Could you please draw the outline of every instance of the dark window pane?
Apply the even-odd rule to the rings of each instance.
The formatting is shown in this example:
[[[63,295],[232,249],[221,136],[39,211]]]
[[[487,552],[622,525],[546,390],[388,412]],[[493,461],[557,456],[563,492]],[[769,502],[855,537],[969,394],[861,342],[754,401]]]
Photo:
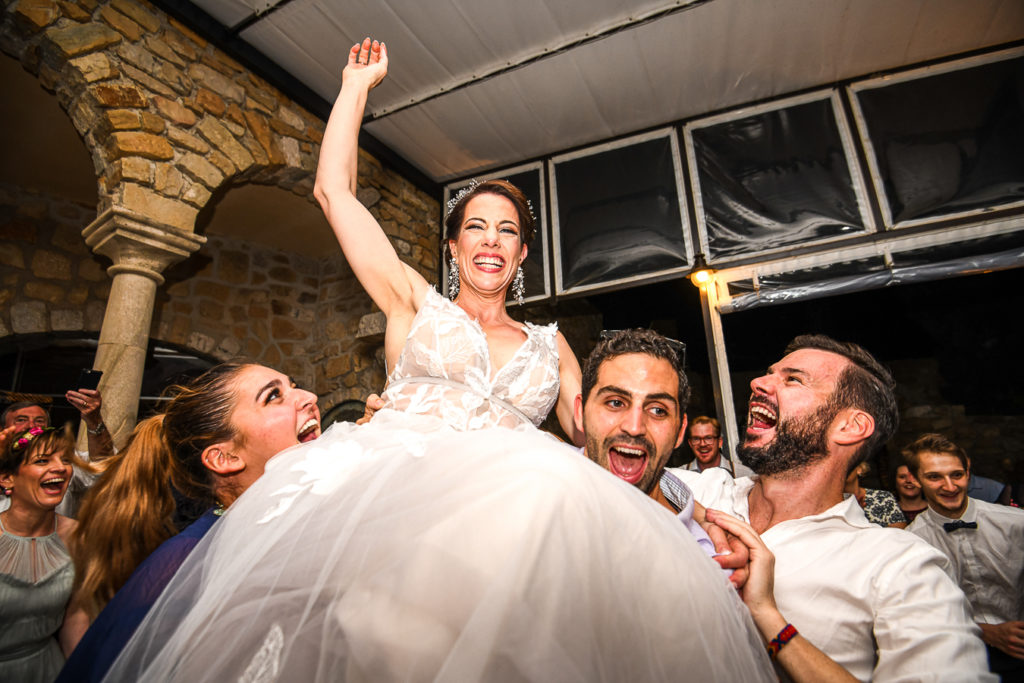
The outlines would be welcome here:
[[[50,411],[52,424],[59,425],[69,421],[77,423],[80,417],[78,412],[68,404],[64,396],[67,390],[74,389],[81,369],[92,367],[95,358],[97,343],[96,339],[40,335],[8,337],[0,347],[0,364],[3,368],[0,378],[4,381],[0,388],[0,409],[13,402],[27,400],[39,402]],[[140,419],[159,411],[161,401],[152,399],[160,396],[169,385],[188,381],[212,366],[215,361],[197,356],[187,351],[180,352],[165,345],[158,346],[151,342],[147,352],[139,412]]]
[[[562,290],[658,273],[687,266],[688,262],[670,138],[663,137],[556,163],[558,230],[561,264]]]
[[[691,128],[696,158],[700,197],[702,201],[710,259],[756,254],[767,250],[809,243],[826,238],[864,232],[864,226],[831,100],[823,99],[707,126]]]
[[[859,91],[856,95],[863,113],[894,222],[937,217],[1024,201],[1024,56],[976,67]]]
[[[520,189],[531,202],[533,213],[536,220],[536,232],[532,243],[529,247],[527,258],[523,265],[525,281],[525,297],[535,297],[549,294],[545,285],[545,276],[543,240],[542,235],[545,223],[545,218],[542,214],[543,203],[541,197],[542,187],[540,173],[540,169],[533,169],[507,176],[507,180]]]

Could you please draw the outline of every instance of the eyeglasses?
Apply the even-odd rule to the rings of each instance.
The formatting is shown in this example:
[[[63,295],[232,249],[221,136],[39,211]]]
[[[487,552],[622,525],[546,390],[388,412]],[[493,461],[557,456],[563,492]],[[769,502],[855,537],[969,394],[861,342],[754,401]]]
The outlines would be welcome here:
[[[712,443],[720,438],[718,435],[710,435],[708,436],[693,436],[688,439],[690,443]]]
[[[678,357],[680,368],[685,369],[686,351],[686,344],[680,341],[658,334],[675,352]],[[606,329],[599,332],[599,341],[605,341],[614,337],[625,330],[619,329]]]

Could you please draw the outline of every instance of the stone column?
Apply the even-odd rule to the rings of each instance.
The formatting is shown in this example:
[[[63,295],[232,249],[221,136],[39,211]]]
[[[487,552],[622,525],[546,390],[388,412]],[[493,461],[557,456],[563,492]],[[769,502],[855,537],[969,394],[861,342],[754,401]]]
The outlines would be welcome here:
[[[103,398],[103,417],[117,447],[122,447],[136,423],[142,381],[157,286],[165,282],[161,272],[171,264],[185,259],[206,241],[205,237],[160,223],[119,206],[115,206],[105,211],[83,230],[85,241],[95,252],[110,258],[114,263],[106,270],[113,279],[101,330],[94,368],[104,372],[100,386]]]

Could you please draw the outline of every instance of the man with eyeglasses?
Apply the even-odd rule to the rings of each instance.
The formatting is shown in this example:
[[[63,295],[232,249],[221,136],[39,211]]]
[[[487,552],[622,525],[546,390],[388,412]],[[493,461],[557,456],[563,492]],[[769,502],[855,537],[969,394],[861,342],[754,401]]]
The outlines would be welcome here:
[[[719,422],[714,418],[702,415],[693,419],[690,425],[689,434],[687,441],[696,458],[684,467],[689,471],[703,471],[709,468],[718,467],[725,469],[734,477],[748,477],[753,476],[754,472],[744,465],[730,458],[722,452],[723,441],[721,435]]]

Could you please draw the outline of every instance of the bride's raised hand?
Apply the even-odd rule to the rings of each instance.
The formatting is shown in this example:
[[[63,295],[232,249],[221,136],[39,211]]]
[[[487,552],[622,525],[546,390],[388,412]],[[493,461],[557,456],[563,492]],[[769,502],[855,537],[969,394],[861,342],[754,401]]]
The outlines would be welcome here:
[[[363,41],[352,46],[349,53],[347,64],[343,71],[343,84],[358,85],[363,87],[368,91],[380,83],[387,74],[388,60],[386,44],[366,37]]]

